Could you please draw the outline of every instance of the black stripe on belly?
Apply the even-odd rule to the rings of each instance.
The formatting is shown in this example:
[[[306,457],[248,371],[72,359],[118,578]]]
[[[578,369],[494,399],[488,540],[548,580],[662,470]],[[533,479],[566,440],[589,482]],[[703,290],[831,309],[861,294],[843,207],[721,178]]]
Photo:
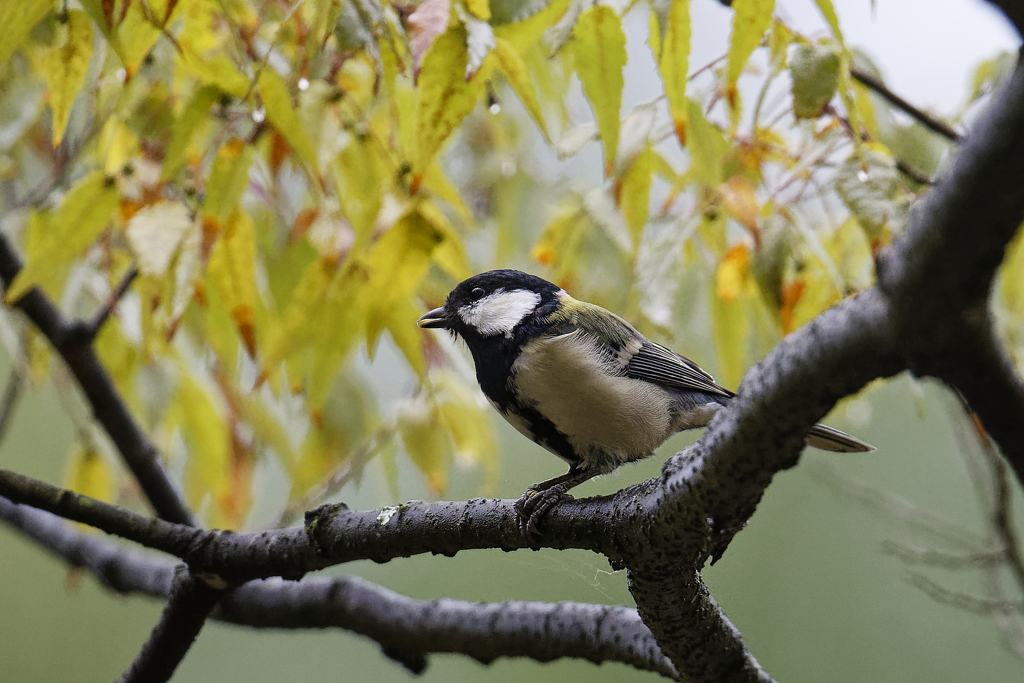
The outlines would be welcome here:
[[[529,429],[535,442],[558,455],[572,466],[580,465],[581,459],[569,442],[567,436],[558,430],[554,424],[533,407],[526,405],[515,399],[513,412],[524,422]]]

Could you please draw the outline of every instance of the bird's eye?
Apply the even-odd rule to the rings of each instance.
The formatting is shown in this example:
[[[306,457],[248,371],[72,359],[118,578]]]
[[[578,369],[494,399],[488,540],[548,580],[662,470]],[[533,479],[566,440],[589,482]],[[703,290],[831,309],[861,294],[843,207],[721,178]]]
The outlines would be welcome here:
[[[485,295],[485,290],[480,287],[475,287],[471,292],[469,298],[474,301],[481,299]]]

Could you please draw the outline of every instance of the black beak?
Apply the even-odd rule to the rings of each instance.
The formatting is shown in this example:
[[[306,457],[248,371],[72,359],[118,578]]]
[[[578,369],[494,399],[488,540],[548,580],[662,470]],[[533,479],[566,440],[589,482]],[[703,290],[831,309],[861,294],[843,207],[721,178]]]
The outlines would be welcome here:
[[[422,328],[435,328],[446,329],[450,327],[450,319],[443,306],[430,311],[419,318],[417,322],[418,326]]]

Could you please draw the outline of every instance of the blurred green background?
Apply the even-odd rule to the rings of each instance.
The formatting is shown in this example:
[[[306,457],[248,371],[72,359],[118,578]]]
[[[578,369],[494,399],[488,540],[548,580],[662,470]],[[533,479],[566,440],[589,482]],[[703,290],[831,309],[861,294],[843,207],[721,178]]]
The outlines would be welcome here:
[[[954,406],[943,389],[900,378],[868,389],[869,396],[840,407],[830,421],[878,446],[876,454],[842,456],[807,450],[798,468],[779,474],[751,521],[718,564],[704,573],[717,600],[744,635],[748,647],[777,681],[899,681],[1022,680],[1024,664],[1010,653],[991,618],[941,604],[907,581],[907,566],[881,549],[885,539],[931,547],[932,539],[848,494],[837,494],[827,482],[832,473],[905,498],[949,521],[981,531],[984,519],[952,437]],[[161,605],[147,598],[113,596],[88,576],[79,582],[62,564],[8,529],[0,526],[0,681],[114,680],[129,663],[158,617]],[[381,565],[360,562],[331,570],[355,573],[410,596],[426,599],[443,596],[472,600],[570,600],[632,605],[624,572],[612,572],[602,558],[585,552],[464,552],[454,558],[422,556]],[[210,623],[174,677],[178,681],[409,681],[413,676],[381,654],[373,642],[342,631],[268,632]],[[0,449],[0,465],[52,481],[62,481],[63,458],[74,436],[52,386],[24,400]],[[575,659],[543,665],[524,660],[501,660],[487,667],[459,656],[433,656],[423,681],[553,681],[586,677],[594,682],[657,678],[614,663],[599,667]],[[502,423],[497,424],[505,453],[499,495],[514,498],[531,482],[560,472],[562,464]],[[580,487],[580,496],[609,492],[657,474],[664,458],[699,435],[686,433],[671,440],[656,457]],[[358,489],[344,491],[342,498],[354,508],[370,508],[392,502],[378,464],[373,463]],[[944,586],[983,595],[977,572],[925,571]],[[455,479],[450,498],[462,498],[479,493],[479,472]],[[426,497],[414,477],[401,484],[403,499]],[[388,366],[391,353],[385,347],[376,363]]]

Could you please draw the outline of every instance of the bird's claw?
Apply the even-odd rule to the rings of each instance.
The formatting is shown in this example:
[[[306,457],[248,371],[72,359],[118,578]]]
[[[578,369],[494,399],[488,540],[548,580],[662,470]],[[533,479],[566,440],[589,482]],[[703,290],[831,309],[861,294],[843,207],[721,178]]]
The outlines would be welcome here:
[[[558,484],[541,491],[530,487],[513,506],[518,514],[518,525],[521,532],[526,539],[531,542],[536,540],[540,533],[538,526],[539,521],[554,505],[567,498],[571,498],[564,485]]]

